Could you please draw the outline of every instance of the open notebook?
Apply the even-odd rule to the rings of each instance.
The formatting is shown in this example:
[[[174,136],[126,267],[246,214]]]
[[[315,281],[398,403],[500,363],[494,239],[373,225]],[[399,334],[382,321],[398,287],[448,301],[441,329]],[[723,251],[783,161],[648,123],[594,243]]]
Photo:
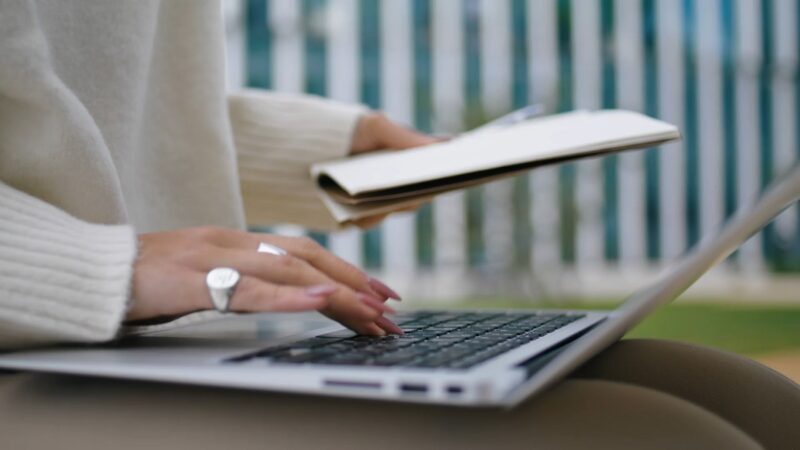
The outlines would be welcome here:
[[[357,219],[395,211],[427,201],[438,194],[481,184],[517,174],[541,166],[586,157],[652,146],[680,138],[679,130],[673,125],[633,112],[621,110],[603,110],[599,111],[579,111],[537,118],[503,127],[494,127],[464,134],[452,140],[403,151],[387,151],[319,163],[312,166],[311,173],[318,184],[321,197],[339,223],[344,224]]]

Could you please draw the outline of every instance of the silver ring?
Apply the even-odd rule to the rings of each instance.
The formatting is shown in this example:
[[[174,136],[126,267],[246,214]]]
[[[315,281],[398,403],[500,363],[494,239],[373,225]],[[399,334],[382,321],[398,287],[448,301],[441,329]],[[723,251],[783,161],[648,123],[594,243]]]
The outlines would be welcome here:
[[[288,255],[288,252],[282,248],[275,245],[269,244],[270,243],[261,242],[258,247],[257,252],[260,253],[266,253],[278,256],[283,256]]]
[[[223,312],[227,312],[229,307],[230,299],[240,279],[240,273],[234,269],[226,267],[219,267],[209,271],[206,278],[206,282],[212,302],[216,310]]]

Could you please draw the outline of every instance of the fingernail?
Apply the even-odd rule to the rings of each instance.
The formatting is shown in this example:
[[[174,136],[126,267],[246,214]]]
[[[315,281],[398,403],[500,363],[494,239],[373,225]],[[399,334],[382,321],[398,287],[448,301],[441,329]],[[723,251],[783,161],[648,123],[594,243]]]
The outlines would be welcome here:
[[[366,294],[358,292],[356,297],[362,302],[376,310],[385,313],[394,314],[397,312],[395,310],[382,302]]]
[[[380,327],[389,332],[394,334],[403,335],[405,334],[403,330],[389,319],[383,316],[381,316],[374,320]]]
[[[431,137],[437,141],[441,142],[445,142],[453,139],[457,136],[455,134],[447,133],[436,133],[430,136]]]
[[[337,285],[325,284],[321,284],[319,285],[315,285],[310,287],[305,290],[306,295],[318,297],[322,297],[330,295],[334,293],[337,289]]]
[[[364,280],[367,285],[364,287],[366,288],[365,292],[378,298],[384,300],[388,298],[388,296],[382,294],[376,291],[370,283],[372,279],[366,272],[362,272]]]
[[[399,294],[395,291],[379,280],[371,277],[367,280],[370,287],[380,294],[386,297],[394,299],[399,301],[401,298]]]

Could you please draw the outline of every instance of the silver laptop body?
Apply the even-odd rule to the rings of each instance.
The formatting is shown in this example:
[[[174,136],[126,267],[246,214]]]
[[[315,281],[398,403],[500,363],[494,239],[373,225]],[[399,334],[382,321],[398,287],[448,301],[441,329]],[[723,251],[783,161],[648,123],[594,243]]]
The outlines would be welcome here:
[[[709,269],[727,256],[780,212],[800,198],[800,169],[799,165],[768,189],[757,202],[742,207],[718,233],[708,236],[653,284],[634,293],[616,310],[608,312],[562,311],[441,311],[400,313],[396,320],[404,327],[437,327],[434,318],[453,318],[457,321],[491,314],[492,323],[518,323],[513,333],[532,334],[519,327],[527,323],[540,323],[536,317],[559,317],[563,325],[552,327],[539,336],[484,360],[474,357],[485,349],[475,349],[471,365],[427,367],[409,365],[331,364],[297,361],[308,351],[302,342],[318,342],[327,339],[350,345],[354,339],[342,327],[316,315],[270,314],[225,317],[209,321],[200,320],[203,316],[189,316],[160,330],[156,327],[146,334],[103,346],[65,346],[0,354],[0,368],[217,386],[250,389],[468,406],[491,406],[512,407],[540,392],[616,341],[653,311],[677,297]],[[487,339],[494,339],[501,331],[484,333]],[[284,355],[293,361],[288,363],[273,355]],[[333,353],[328,358],[341,360],[341,356]]]

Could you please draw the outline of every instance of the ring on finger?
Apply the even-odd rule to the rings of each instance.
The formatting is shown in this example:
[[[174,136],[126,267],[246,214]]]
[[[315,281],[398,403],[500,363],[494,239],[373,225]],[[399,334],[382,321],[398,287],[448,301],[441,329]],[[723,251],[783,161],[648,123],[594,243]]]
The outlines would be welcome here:
[[[227,312],[229,309],[230,300],[241,278],[240,274],[237,270],[227,267],[219,267],[211,270],[207,273],[206,282],[208,289],[214,308],[221,312]]]
[[[275,245],[263,242],[260,242],[257,251],[259,253],[266,253],[278,256],[282,256],[289,255],[287,251],[280,247]]]

